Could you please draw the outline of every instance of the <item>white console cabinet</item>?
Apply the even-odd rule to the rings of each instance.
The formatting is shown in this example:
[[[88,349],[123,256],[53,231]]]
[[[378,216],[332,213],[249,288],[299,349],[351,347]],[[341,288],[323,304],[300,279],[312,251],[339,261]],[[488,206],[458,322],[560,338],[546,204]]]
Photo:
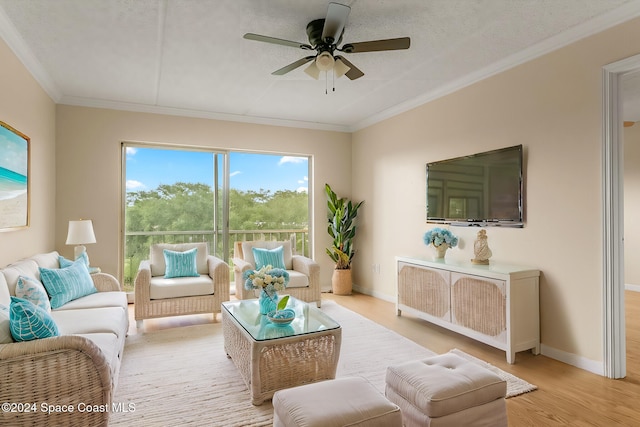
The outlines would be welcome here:
[[[431,261],[405,257],[396,257],[397,271],[397,315],[405,312],[505,351],[508,363],[515,363],[515,352],[531,349],[534,354],[538,354],[540,350],[539,315],[539,270],[499,264],[477,265],[446,260]]]

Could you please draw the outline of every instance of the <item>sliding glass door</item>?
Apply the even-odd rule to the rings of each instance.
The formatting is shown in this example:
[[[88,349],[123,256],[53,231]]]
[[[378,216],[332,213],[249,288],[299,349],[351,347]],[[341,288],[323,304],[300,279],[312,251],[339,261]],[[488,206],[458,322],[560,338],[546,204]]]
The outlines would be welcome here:
[[[233,246],[237,241],[256,240],[291,240],[296,253],[310,256],[309,209],[309,157],[256,153],[231,152],[123,143],[122,151],[123,163],[124,236],[123,281],[125,289],[131,293],[140,261],[148,258],[150,246],[155,243],[207,242],[210,252],[232,265]]]
[[[133,285],[140,261],[148,258],[150,246],[155,243],[172,243],[207,242],[210,253],[222,258],[228,253],[227,224],[228,201],[226,188],[228,175],[226,169],[228,155],[223,152],[192,150],[181,148],[162,148],[123,143],[125,196],[124,211],[124,242],[123,281],[126,291],[133,291]]]

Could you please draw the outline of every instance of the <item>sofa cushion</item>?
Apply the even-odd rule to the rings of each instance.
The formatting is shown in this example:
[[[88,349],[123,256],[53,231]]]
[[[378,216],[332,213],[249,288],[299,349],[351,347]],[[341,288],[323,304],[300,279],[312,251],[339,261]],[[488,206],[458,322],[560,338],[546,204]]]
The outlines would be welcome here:
[[[38,254],[30,257],[29,259],[35,261],[39,267],[49,268],[52,269],[56,268],[60,268],[59,259],[59,254],[56,250],[51,252]]]
[[[96,333],[113,333],[119,337],[126,333],[128,329],[128,316],[127,311],[119,307],[101,307],[101,308],[66,310],[53,310],[51,315],[57,324],[61,335],[83,334]]]
[[[9,308],[3,304],[0,304],[0,344],[4,344],[13,342],[13,338],[11,334],[10,325],[10,319]]]
[[[3,273],[0,270],[0,304],[2,304],[7,307],[9,307],[11,300],[10,301],[11,294],[10,294],[7,282]]]
[[[69,267],[61,269],[56,269],[40,268],[40,273],[42,281],[51,299],[51,308],[58,308],[72,300],[97,292],[87,268],[83,261],[81,260],[75,262]]]
[[[27,300],[49,312],[51,311],[51,307],[48,295],[42,283],[36,279],[24,276],[19,276],[15,290],[15,296],[19,298]]]
[[[62,256],[58,256],[59,267],[61,268],[65,268],[70,266],[76,261],[81,261],[88,267],[89,267],[89,263],[88,256],[86,252],[84,252],[74,261],[75,260],[70,260]],[[41,268],[43,266],[39,264]],[[46,267],[49,268],[51,267]]]
[[[166,268],[164,278],[195,277],[199,276],[197,269],[196,259],[198,248],[194,248],[183,252],[173,251],[166,249],[163,250],[163,254],[165,259]]]
[[[150,281],[150,300],[193,296],[212,295],[214,292],[214,287],[213,280],[207,275],[201,275],[197,277],[189,277],[166,279],[163,277],[152,277]]]
[[[195,243],[173,244],[163,244],[165,243],[151,245],[150,252],[150,258],[151,276],[165,276],[166,266],[163,250],[167,249],[172,251],[181,252],[195,248],[198,249],[196,258],[197,270],[199,274],[208,274],[208,264],[207,260],[208,254],[208,248],[207,243]]]
[[[10,328],[12,336],[16,341],[29,341],[37,339],[46,338],[60,335],[59,329],[50,314],[40,307],[35,305],[29,301],[12,296],[10,308]]]
[[[88,334],[74,334],[80,336],[81,336],[90,340],[99,347],[109,364],[111,373],[115,373],[117,367],[119,350],[118,337],[112,333],[90,333]]]
[[[283,253],[284,265],[286,270],[293,270],[292,251],[291,241],[248,241],[246,242],[242,242],[242,253],[243,259],[255,268],[256,266],[256,262],[253,253],[252,248],[256,247],[257,248],[274,249],[279,246],[283,246]]]
[[[7,266],[1,271],[5,277],[10,295],[15,296],[15,289],[19,276],[24,276],[34,278],[40,280],[38,265],[34,260],[23,260]]]
[[[128,305],[126,293],[119,291],[110,291],[106,292],[98,292],[73,300],[55,310],[63,310],[84,309],[106,307],[120,307],[126,310]]]
[[[255,261],[256,269],[260,269],[266,266],[272,266],[273,268],[286,269],[284,263],[283,246],[279,246],[273,249],[259,248],[253,247],[252,251]]]

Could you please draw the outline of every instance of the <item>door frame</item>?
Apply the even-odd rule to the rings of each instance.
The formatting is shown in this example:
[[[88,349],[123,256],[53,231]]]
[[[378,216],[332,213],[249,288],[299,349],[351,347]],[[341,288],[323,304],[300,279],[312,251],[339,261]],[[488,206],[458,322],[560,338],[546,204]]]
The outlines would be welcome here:
[[[622,378],[626,376],[626,346],[624,262],[624,152],[621,80],[624,75],[640,69],[640,54],[603,66],[602,82],[603,116],[602,124],[603,138],[602,148],[603,208],[603,231],[602,235],[603,261],[603,360],[604,375],[610,378]]]

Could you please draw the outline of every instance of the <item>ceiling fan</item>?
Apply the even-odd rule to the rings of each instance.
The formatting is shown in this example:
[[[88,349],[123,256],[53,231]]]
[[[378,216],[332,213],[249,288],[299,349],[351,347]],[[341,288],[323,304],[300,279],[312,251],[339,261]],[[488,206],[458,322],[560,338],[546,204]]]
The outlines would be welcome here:
[[[309,44],[292,41],[251,33],[244,34],[244,38],[251,40],[287,46],[310,51],[316,51],[315,55],[307,56],[273,72],[272,75],[283,75],[292,71],[307,63],[313,61],[304,71],[313,78],[318,79],[321,71],[333,71],[336,78],[346,75],[351,81],[362,77],[364,73],[341,55],[335,55],[336,51],[350,54],[355,53],[406,49],[410,48],[410,38],[406,37],[351,43],[346,43],[340,46],[351,7],[331,1],[328,6],[326,18],[313,20],[307,25],[306,30],[309,40]]]

